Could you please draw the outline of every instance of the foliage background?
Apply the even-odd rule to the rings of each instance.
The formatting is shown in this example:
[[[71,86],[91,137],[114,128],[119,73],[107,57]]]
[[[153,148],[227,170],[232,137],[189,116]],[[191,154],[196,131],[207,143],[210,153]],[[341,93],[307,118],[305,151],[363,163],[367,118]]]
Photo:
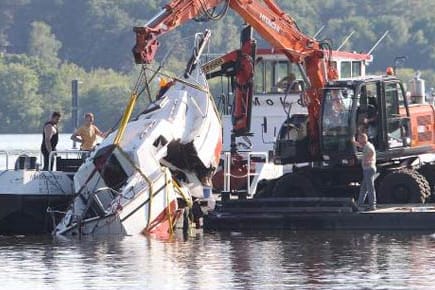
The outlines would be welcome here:
[[[60,110],[64,114],[62,131],[70,133],[73,129],[71,122],[71,80],[80,79],[80,113],[91,111],[95,113],[98,125],[104,129],[110,128],[119,119],[138,71],[134,64],[131,51],[135,38],[132,28],[143,24],[160,10],[168,1],[156,0],[152,1],[134,0],[0,0],[0,119],[2,123],[0,133],[29,133],[38,132],[52,110]],[[276,0],[279,6],[295,19],[300,28],[307,34],[313,35],[324,25],[325,27],[317,38],[332,40],[336,49],[353,30],[353,35],[342,49],[363,52],[367,52],[385,31],[389,31],[388,35],[373,52],[375,62],[368,68],[372,73],[383,71],[386,66],[392,66],[395,56],[406,56],[407,60],[399,67],[398,74],[405,82],[412,77],[416,70],[420,70],[429,87],[435,85],[434,67],[435,59],[435,0],[309,0],[305,1],[287,0]],[[244,22],[234,12],[230,11],[221,21],[202,23],[192,21],[160,38],[161,45],[157,60],[165,63],[165,68],[177,72],[182,70],[189,55],[194,33],[209,28],[213,33],[210,53],[222,53],[238,48],[240,30]],[[259,47],[269,47],[258,35]],[[166,51],[172,52],[165,58]]]

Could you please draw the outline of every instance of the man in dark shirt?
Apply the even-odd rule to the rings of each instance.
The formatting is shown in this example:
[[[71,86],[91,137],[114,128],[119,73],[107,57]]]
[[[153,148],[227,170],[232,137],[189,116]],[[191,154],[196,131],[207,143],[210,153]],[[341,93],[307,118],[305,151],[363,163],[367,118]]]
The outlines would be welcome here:
[[[55,151],[57,146],[58,142],[59,135],[57,125],[59,123],[61,115],[59,112],[53,112],[50,120],[45,123],[43,129],[43,137],[41,147],[41,151],[43,155],[44,160],[44,164],[43,169],[45,171],[49,170],[49,162],[50,164],[49,158],[50,152]],[[51,166],[50,170],[52,170],[53,162],[51,162]]]

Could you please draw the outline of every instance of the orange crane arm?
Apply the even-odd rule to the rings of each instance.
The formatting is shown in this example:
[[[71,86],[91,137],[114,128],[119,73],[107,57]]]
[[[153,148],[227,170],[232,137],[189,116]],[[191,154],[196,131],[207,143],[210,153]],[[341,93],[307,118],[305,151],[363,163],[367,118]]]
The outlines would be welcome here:
[[[211,9],[215,8],[221,4],[227,2],[224,0],[172,0],[169,4],[165,5],[162,11],[149,20],[145,26],[135,27],[134,31],[136,34],[136,44],[133,49],[133,53],[137,64],[151,63],[155,56],[159,43],[157,38],[192,19]]]
[[[301,67],[304,62],[306,74],[304,77],[308,84],[307,96],[309,101],[308,107],[309,117],[309,131],[313,156],[319,153],[319,135],[318,122],[320,115],[321,88],[325,85],[328,78],[336,75],[333,69],[325,60],[325,51],[319,42],[301,32],[294,20],[278,7],[274,0],[173,0],[163,8],[163,10],[142,27],[135,27],[136,39],[136,44],[133,50],[136,63],[143,64],[152,62],[159,44],[158,37],[166,33],[180,25],[202,14],[206,15],[221,4],[226,5],[223,9],[230,8],[235,11],[265,39],[275,48],[281,50],[288,57],[290,61],[296,63]]]
[[[202,70],[206,73],[207,79],[224,75],[232,78],[232,83],[234,94],[234,102],[232,105],[232,125],[233,123],[232,133],[236,136],[244,136],[251,135],[250,131],[253,90],[253,83],[255,67],[256,42],[252,37],[252,26],[246,26],[241,33],[241,48],[214,59],[202,66]],[[219,71],[214,70],[220,67]]]

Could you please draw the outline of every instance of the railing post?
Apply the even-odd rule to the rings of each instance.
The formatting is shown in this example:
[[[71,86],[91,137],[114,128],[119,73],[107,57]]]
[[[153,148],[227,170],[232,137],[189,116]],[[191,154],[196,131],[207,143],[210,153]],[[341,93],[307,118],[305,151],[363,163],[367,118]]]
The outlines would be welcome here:
[[[8,151],[2,150],[0,150],[0,153],[5,155],[6,159],[5,160],[6,170],[9,169],[9,155]]]
[[[90,151],[82,150],[57,150],[55,151],[50,152],[49,157],[49,171],[53,171],[51,170],[52,160],[53,155],[58,154],[65,154],[68,159],[68,154],[73,153],[78,154],[82,154],[87,153]],[[57,167],[57,164],[56,165]],[[57,168],[56,169],[57,171]]]
[[[224,157],[224,191],[226,192],[230,192],[231,190],[231,153],[229,152],[225,152]]]
[[[258,155],[259,156],[264,156],[265,161],[264,162],[264,163],[268,163],[269,157],[267,152],[250,152],[248,153],[247,176],[247,188],[248,196],[251,196],[252,191],[256,188],[256,184],[252,184],[251,186],[251,177],[259,176],[261,174],[256,172],[252,173],[251,172],[251,162],[252,156]]]

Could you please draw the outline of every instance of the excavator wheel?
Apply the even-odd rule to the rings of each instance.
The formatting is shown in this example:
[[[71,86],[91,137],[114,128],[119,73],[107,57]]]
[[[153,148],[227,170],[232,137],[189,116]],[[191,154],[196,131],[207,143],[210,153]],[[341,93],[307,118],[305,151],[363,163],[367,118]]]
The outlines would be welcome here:
[[[379,190],[377,193],[379,203],[392,203],[396,204],[413,203],[425,203],[426,199],[430,196],[430,187],[428,181],[419,173],[415,170],[409,169],[403,169],[391,172],[383,178],[379,186]]]
[[[313,184],[309,178],[303,175],[295,173],[288,173],[277,180],[275,186],[273,190],[273,197],[311,197],[316,196],[316,192]]]
[[[420,174],[424,176],[429,183],[429,184],[431,191],[430,200],[431,202],[435,202],[435,164],[428,164],[424,165],[418,170]]]
[[[267,180],[263,179],[258,182],[256,192],[254,196],[254,198],[265,198],[272,197],[273,195],[275,184],[277,179],[273,179]]]

